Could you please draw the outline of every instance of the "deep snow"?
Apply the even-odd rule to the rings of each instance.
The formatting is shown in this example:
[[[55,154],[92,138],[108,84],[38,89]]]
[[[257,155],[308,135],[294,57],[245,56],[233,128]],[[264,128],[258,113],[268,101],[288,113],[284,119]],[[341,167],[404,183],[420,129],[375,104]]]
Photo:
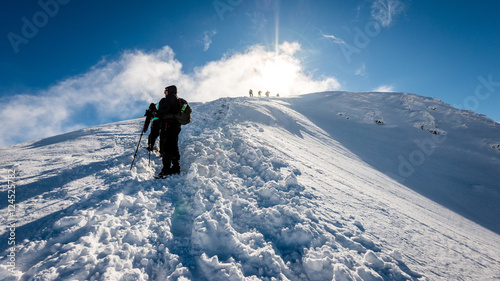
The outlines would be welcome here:
[[[368,93],[326,92],[287,98],[226,98],[203,104],[193,104],[192,123],[183,127],[180,137],[182,174],[162,180],[152,178],[160,169],[160,158],[152,154],[150,167],[144,139],[133,170],[129,170],[144,118],[89,128],[62,135],[0,148],[1,187],[0,274],[2,280],[407,280],[500,280],[500,132],[497,124],[484,116],[456,109],[436,99],[401,93]],[[15,186],[15,207],[7,200]],[[14,259],[8,241],[17,243]],[[9,260],[14,260],[15,270],[10,266]]]

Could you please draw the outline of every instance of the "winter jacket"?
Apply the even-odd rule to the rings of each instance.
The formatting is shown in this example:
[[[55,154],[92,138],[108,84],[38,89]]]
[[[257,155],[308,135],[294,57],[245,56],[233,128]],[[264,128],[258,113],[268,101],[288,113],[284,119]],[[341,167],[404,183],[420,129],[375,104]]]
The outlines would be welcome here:
[[[169,93],[166,97],[161,99],[158,105],[158,112],[156,116],[160,118],[161,121],[166,122],[171,126],[179,126],[180,128],[180,123],[175,119],[174,115],[180,112],[180,107],[177,96],[175,93]]]

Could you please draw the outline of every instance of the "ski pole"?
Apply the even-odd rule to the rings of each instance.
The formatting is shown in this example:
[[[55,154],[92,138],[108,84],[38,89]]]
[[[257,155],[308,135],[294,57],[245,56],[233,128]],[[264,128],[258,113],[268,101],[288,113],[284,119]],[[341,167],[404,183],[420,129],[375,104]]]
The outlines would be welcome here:
[[[132,163],[130,169],[131,171],[136,158],[139,146],[142,138],[143,132],[141,132],[140,138],[136,148]]]
[[[132,163],[130,169],[131,171],[133,166],[133,165],[135,161],[142,137],[144,133],[147,129],[149,125],[150,121],[150,116],[146,116],[146,119],[143,128],[141,132],[140,138],[136,148]]]

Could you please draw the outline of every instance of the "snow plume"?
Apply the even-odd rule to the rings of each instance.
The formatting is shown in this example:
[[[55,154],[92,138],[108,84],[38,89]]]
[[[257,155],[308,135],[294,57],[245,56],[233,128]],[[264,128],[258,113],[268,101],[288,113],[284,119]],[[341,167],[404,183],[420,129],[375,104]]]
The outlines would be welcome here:
[[[102,61],[84,74],[64,80],[46,90],[40,91],[34,95],[18,95],[2,100],[0,107],[0,117],[2,121],[0,145],[5,145],[21,141],[43,137],[92,125],[137,116],[140,106],[145,107],[144,102],[158,99],[154,93],[166,85],[165,77],[169,77],[169,80],[179,80],[182,76],[180,63],[174,59],[174,53],[169,47],[165,47],[153,53],[144,53],[140,51],[132,51],[124,53],[118,61]]]
[[[277,94],[294,95],[340,88],[340,85],[336,78],[326,77],[318,81],[305,74],[301,66],[300,61],[292,56],[296,52],[300,46],[296,43],[292,44],[287,43],[280,45],[281,54],[267,50],[262,46],[253,46],[243,53],[234,54],[225,57],[218,61],[211,62],[204,66],[196,69],[193,78],[196,85],[187,91],[195,95],[191,97],[200,101],[209,101],[221,97],[233,97],[240,96],[247,93],[251,89],[256,93],[259,91],[265,92],[270,91],[273,96]]]
[[[182,71],[182,63],[175,59],[174,51],[169,46],[150,52],[136,50],[124,52],[118,59],[111,61],[103,60],[93,67],[86,73],[66,79],[47,89],[39,91],[32,95],[21,94],[1,99],[0,108],[0,119],[3,125],[0,129],[0,145],[2,146],[70,131],[84,127],[132,118],[140,116],[150,102],[157,102],[162,96],[164,87],[171,84],[177,84],[179,91],[179,95],[191,101],[209,101],[222,97],[232,97],[246,95],[251,87],[256,94],[258,90],[269,91],[274,95],[278,93],[286,95],[338,89],[340,85],[335,78],[327,77],[318,80],[306,75],[299,61],[292,56],[301,49],[299,43],[285,43],[280,46],[282,55],[261,46],[252,46],[242,53],[227,54],[221,59],[196,68],[194,72],[187,74]]]
[[[373,92],[394,92],[395,90],[394,91],[394,86],[388,85],[380,85],[380,86],[373,90]]]
[[[279,50],[283,52],[287,55],[293,56],[296,52],[300,51],[301,47],[301,46],[299,43],[295,42],[291,43],[289,42],[285,42],[279,46]]]

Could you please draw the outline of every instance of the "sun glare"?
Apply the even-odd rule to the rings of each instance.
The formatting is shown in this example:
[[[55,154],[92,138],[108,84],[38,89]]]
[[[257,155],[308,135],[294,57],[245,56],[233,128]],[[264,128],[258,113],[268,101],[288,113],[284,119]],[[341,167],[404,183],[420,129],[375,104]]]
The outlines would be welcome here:
[[[296,78],[299,71],[298,67],[295,63],[284,58],[280,56],[277,56],[271,60],[270,60],[265,63],[261,72],[263,81],[263,85],[265,85],[272,95],[279,93],[285,93],[289,92],[292,86],[293,82]]]

